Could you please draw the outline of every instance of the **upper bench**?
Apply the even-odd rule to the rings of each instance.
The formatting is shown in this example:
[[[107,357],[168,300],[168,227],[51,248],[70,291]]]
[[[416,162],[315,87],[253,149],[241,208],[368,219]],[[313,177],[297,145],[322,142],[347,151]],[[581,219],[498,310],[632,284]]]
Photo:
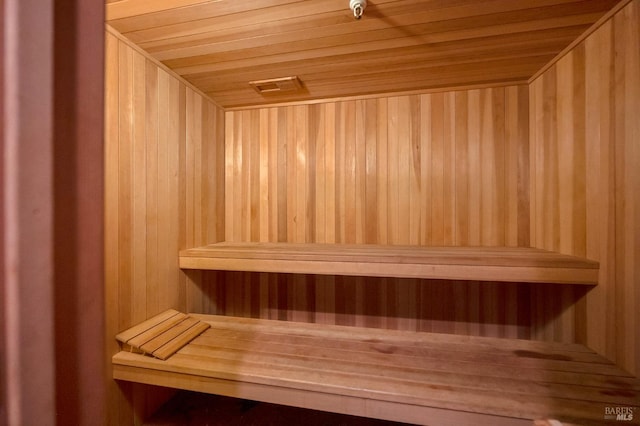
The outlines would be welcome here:
[[[224,242],[180,251],[180,268],[188,269],[338,275],[457,280],[545,283],[594,285],[598,283],[599,262],[587,259],[529,247],[438,247],[375,245],[277,243]]]

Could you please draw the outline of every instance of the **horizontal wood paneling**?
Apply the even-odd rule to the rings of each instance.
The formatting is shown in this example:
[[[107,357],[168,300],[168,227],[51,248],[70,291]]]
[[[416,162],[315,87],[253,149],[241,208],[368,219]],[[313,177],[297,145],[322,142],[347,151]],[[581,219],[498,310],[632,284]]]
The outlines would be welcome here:
[[[188,300],[199,297],[198,286],[179,270],[177,253],[182,248],[218,241],[223,231],[223,185],[218,185],[214,179],[222,177],[223,155],[224,119],[222,110],[205,97],[168,72],[110,31],[106,33],[105,211],[107,328],[106,333],[108,358],[118,351],[115,334],[169,308],[186,310]],[[110,386],[109,424],[131,424],[134,420],[131,403],[140,418],[153,409],[153,400],[144,389],[123,384],[124,395],[114,383]]]
[[[524,86],[452,92],[226,112],[226,167],[225,240],[230,241],[247,241],[488,246],[527,246],[529,242],[528,179],[527,90]]]
[[[640,1],[634,0],[531,84],[531,206],[532,210],[531,239],[533,246],[587,257],[601,261],[600,283],[575,309],[572,321],[580,328],[579,337],[588,345],[637,375],[640,369],[640,227],[638,221],[640,205],[640,147],[640,123],[637,116],[640,106]]]
[[[288,0],[256,0],[249,2],[190,0],[140,1],[127,0],[106,5],[108,23],[226,107],[264,104],[277,102],[475,85],[524,82],[616,4],[618,0],[529,0],[525,1],[497,0],[479,3],[474,0],[380,0],[370,2],[361,20],[355,20],[346,0],[327,0],[320,2],[305,2]],[[303,91],[263,96],[253,91],[248,81],[298,75],[305,85]]]

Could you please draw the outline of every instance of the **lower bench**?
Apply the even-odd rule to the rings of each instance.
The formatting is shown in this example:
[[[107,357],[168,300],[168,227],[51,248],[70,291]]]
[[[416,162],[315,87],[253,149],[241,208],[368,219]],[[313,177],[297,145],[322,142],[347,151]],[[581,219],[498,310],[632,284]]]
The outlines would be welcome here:
[[[122,351],[113,357],[113,375],[116,379],[313,409],[419,424],[446,425],[531,425],[535,419],[551,419],[584,425],[603,423],[613,407],[637,407],[640,403],[640,381],[626,373],[607,360],[581,345],[397,331],[190,314],[211,326],[165,361],[144,354]],[[634,408],[635,420],[640,416],[640,409]]]

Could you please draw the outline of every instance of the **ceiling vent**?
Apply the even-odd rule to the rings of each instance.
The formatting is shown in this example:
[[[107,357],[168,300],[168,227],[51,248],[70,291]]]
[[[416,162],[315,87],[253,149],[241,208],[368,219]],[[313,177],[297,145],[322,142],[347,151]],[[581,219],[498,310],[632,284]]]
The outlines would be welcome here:
[[[287,77],[277,78],[272,79],[253,81],[248,83],[259,93],[264,95],[275,94],[282,92],[288,92],[300,90],[302,86],[300,79],[296,76],[291,76]]]

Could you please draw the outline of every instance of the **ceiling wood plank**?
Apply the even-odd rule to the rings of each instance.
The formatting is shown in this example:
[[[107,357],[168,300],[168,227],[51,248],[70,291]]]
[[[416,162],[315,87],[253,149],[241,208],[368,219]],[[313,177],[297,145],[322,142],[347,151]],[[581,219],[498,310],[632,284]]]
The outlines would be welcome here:
[[[468,29],[465,33],[456,32],[425,35],[421,38],[397,37],[393,38],[364,41],[354,45],[331,45],[314,49],[298,51],[285,49],[283,53],[277,50],[285,48],[284,46],[275,46],[270,49],[271,54],[265,54],[263,50],[246,49],[223,54],[202,56],[162,62],[182,75],[232,69],[242,66],[251,66],[255,67],[282,62],[308,60],[316,58],[323,58],[329,63],[336,62],[332,59],[341,55],[350,55],[384,50],[389,52],[403,47],[414,47],[429,49],[441,43],[448,43],[452,51],[458,48],[464,47],[465,43],[473,41]],[[491,29],[497,34],[507,37],[515,33],[503,27]],[[573,28],[577,34],[586,29],[589,25],[580,25]],[[490,39],[492,43],[501,43],[500,37],[486,37],[481,39]],[[529,36],[535,35],[535,31],[526,32]]]
[[[300,100],[394,92],[432,89],[445,86],[470,86],[527,80],[616,5],[618,0],[441,0],[370,0],[362,20],[354,20],[346,0],[256,0],[250,1],[206,0],[122,0],[107,3],[108,23],[159,61],[207,94],[224,107]],[[249,87],[248,81],[297,76],[303,81],[303,91],[273,96],[262,96]]]
[[[535,9],[500,14],[499,25],[487,25],[485,16],[478,16],[442,21],[430,21],[433,17],[424,17],[420,14],[404,16],[399,21],[403,27],[385,27],[374,21],[368,25],[359,26],[356,32],[350,23],[321,27],[311,22],[309,28],[304,28],[296,31],[263,35],[259,32],[239,35],[232,40],[222,41],[217,38],[185,43],[166,43],[162,46],[151,46],[144,44],[140,46],[161,60],[167,60],[237,51],[249,44],[255,49],[259,49],[265,54],[272,54],[276,46],[281,46],[288,51],[299,50],[308,50],[326,46],[347,45],[380,39],[385,39],[402,37],[406,39],[408,34],[412,35],[411,39],[421,42],[439,42],[437,34],[457,34],[461,38],[473,38],[479,35],[486,36],[531,31],[542,29],[564,27],[584,24],[588,25],[600,16],[599,12],[586,8],[577,15],[570,15],[557,18],[543,18],[544,14]]]
[[[188,33],[167,31],[161,36],[143,37],[139,33],[126,35],[150,53],[230,42],[245,43],[250,39],[253,44],[259,39],[268,39],[264,44],[278,43],[277,37],[299,40],[323,36],[340,35],[392,28],[402,29],[410,25],[429,24],[435,33],[442,25],[450,30],[485,26],[494,22],[520,22],[552,16],[600,12],[601,6],[591,1],[582,1],[583,5],[578,9],[572,4],[549,4],[553,0],[539,1],[533,8],[530,3],[499,0],[488,3],[489,7],[478,8],[476,3],[433,10],[428,10],[394,6],[387,8],[380,6],[377,14],[386,19],[368,19],[357,23],[349,16],[345,16],[343,11],[300,16],[282,20],[269,20],[264,18],[259,22],[250,20],[251,16],[246,16],[247,20],[240,25],[233,24],[229,16],[212,23],[196,33],[193,28],[206,20],[197,21],[187,25]],[[500,12],[489,12],[496,9]]]
[[[198,4],[217,2],[222,0],[121,0],[117,1],[107,2],[106,13],[106,18],[108,21],[130,17],[134,17],[143,14],[147,14],[161,11],[165,11]]]

